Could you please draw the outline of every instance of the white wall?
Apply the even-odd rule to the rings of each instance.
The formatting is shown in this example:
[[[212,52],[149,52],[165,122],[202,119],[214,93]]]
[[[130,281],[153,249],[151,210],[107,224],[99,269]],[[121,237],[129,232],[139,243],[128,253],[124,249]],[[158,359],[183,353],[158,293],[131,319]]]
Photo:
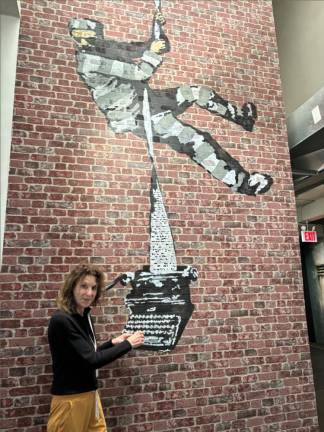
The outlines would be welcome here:
[[[273,11],[275,22],[280,63],[280,71],[283,90],[283,94],[287,116],[306,101],[324,85],[324,0],[273,0]]]
[[[299,207],[297,208],[298,218],[299,221],[308,221],[310,222],[315,221],[320,219],[324,219],[324,197],[317,199],[310,203]]]
[[[12,123],[15,83],[18,42],[20,17],[19,19],[19,5],[17,1],[13,0],[1,0],[0,15],[0,91],[1,95],[0,112],[0,183],[0,265],[2,261],[2,255],[6,207],[8,184],[8,179],[12,130]],[[3,13],[9,13],[13,15],[6,15]]]

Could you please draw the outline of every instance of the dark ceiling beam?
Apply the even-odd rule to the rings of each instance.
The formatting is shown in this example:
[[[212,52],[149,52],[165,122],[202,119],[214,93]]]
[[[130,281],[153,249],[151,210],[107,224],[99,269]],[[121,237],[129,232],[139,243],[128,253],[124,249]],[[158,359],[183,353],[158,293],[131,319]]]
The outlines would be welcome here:
[[[296,145],[294,147],[290,147],[290,155],[292,159],[295,158],[324,149],[324,126],[320,129],[319,129],[311,135],[304,139],[304,141],[300,142]]]
[[[288,116],[287,121],[288,141],[289,147],[291,152],[296,152],[299,146],[308,147],[302,143],[311,139],[311,143],[319,141],[312,138],[316,133],[324,128],[324,87],[322,87],[309,99]],[[320,135],[319,142],[323,136],[323,131]],[[308,151],[315,151],[315,149],[308,148]],[[318,144],[314,144],[318,150],[322,147],[317,147]],[[298,156],[295,153],[294,156]]]
[[[318,175],[318,171],[312,170],[300,169],[296,169],[292,168],[292,171],[293,175],[305,177],[307,176],[311,176]]]
[[[296,195],[307,191],[323,184],[324,182],[324,171],[322,171],[314,175],[310,176],[303,179],[298,180],[300,179],[294,181],[294,187]]]

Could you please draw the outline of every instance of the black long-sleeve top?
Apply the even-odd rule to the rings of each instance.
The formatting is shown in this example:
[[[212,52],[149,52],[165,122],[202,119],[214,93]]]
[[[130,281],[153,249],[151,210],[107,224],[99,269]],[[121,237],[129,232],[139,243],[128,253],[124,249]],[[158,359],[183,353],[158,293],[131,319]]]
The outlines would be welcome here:
[[[52,395],[59,395],[76,394],[96,390],[98,386],[96,375],[96,370],[122,356],[132,349],[131,344],[126,340],[115,345],[110,341],[104,343],[95,350],[94,343],[94,336],[89,324],[88,317],[90,309],[86,309],[84,315],[77,314],[71,314],[61,311],[57,311],[50,320],[48,331],[48,337],[52,358],[53,372]]]

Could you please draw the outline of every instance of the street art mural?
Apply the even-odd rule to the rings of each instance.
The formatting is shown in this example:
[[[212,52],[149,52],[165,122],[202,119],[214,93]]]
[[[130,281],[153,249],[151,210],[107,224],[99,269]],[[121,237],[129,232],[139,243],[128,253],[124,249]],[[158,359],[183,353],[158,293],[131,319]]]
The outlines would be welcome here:
[[[161,11],[160,3],[156,1],[157,10],[153,19],[151,36],[146,42],[121,42],[104,37],[104,24],[91,19],[71,19],[69,23],[70,34],[76,44],[76,66],[78,74],[88,87],[95,103],[106,118],[109,126],[116,134],[131,132],[145,141],[149,158],[152,166],[150,199],[151,203],[150,230],[150,265],[133,273],[127,272],[120,276],[108,286],[108,289],[119,283],[126,286],[129,282],[132,288],[125,300],[130,316],[124,330],[133,331],[140,329],[145,331],[145,344],[140,348],[155,350],[170,350],[176,345],[194,309],[190,299],[189,282],[197,280],[197,271],[191,267],[178,266],[171,229],[168,220],[158,179],[154,156],[154,142],[165,143],[178,152],[186,154],[215,178],[221,181],[236,192],[253,196],[267,192],[272,184],[272,178],[267,174],[257,172],[249,173],[207,132],[198,129],[176,118],[194,104],[216,115],[235,123],[247,131],[252,131],[257,117],[256,106],[250,101],[239,107],[224,99],[212,89],[204,86],[185,84],[175,88],[156,90],[150,88],[149,81],[162,62],[164,53],[171,51],[170,43],[163,29],[165,21]]]

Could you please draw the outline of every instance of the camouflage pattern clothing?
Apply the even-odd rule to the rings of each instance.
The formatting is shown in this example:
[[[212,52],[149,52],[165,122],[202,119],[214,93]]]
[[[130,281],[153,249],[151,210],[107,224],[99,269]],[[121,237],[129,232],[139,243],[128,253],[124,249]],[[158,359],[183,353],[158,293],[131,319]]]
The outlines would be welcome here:
[[[184,85],[173,89],[157,90],[150,89],[148,81],[162,62],[162,55],[152,51],[150,47],[154,39],[154,34],[147,42],[119,42],[103,38],[103,24],[93,20],[75,19],[69,23],[71,35],[74,29],[85,29],[93,28],[97,36],[87,40],[87,46],[79,45],[76,52],[77,70],[80,76],[90,89],[94,101],[107,118],[110,128],[116,133],[131,132],[145,140],[144,115],[149,115],[152,122],[153,141],[166,143],[178,152],[185,153],[213,176],[229,186],[235,191],[249,195],[254,195],[266,192],[272,185],[272,178],[266,174],[248,172],[218,144],[211,135],[179,120],[177,116],[195,103],[200,107],[239,125],[245,130],[252,131],[257,116],[255,106],[251,103],[246,103],[240,108],[223,99],[212,89],[202,86]],[[145,88],[148,93],[150,112],[143,112],[143,96]],[[137,59],[136,64],[132,59]]]

